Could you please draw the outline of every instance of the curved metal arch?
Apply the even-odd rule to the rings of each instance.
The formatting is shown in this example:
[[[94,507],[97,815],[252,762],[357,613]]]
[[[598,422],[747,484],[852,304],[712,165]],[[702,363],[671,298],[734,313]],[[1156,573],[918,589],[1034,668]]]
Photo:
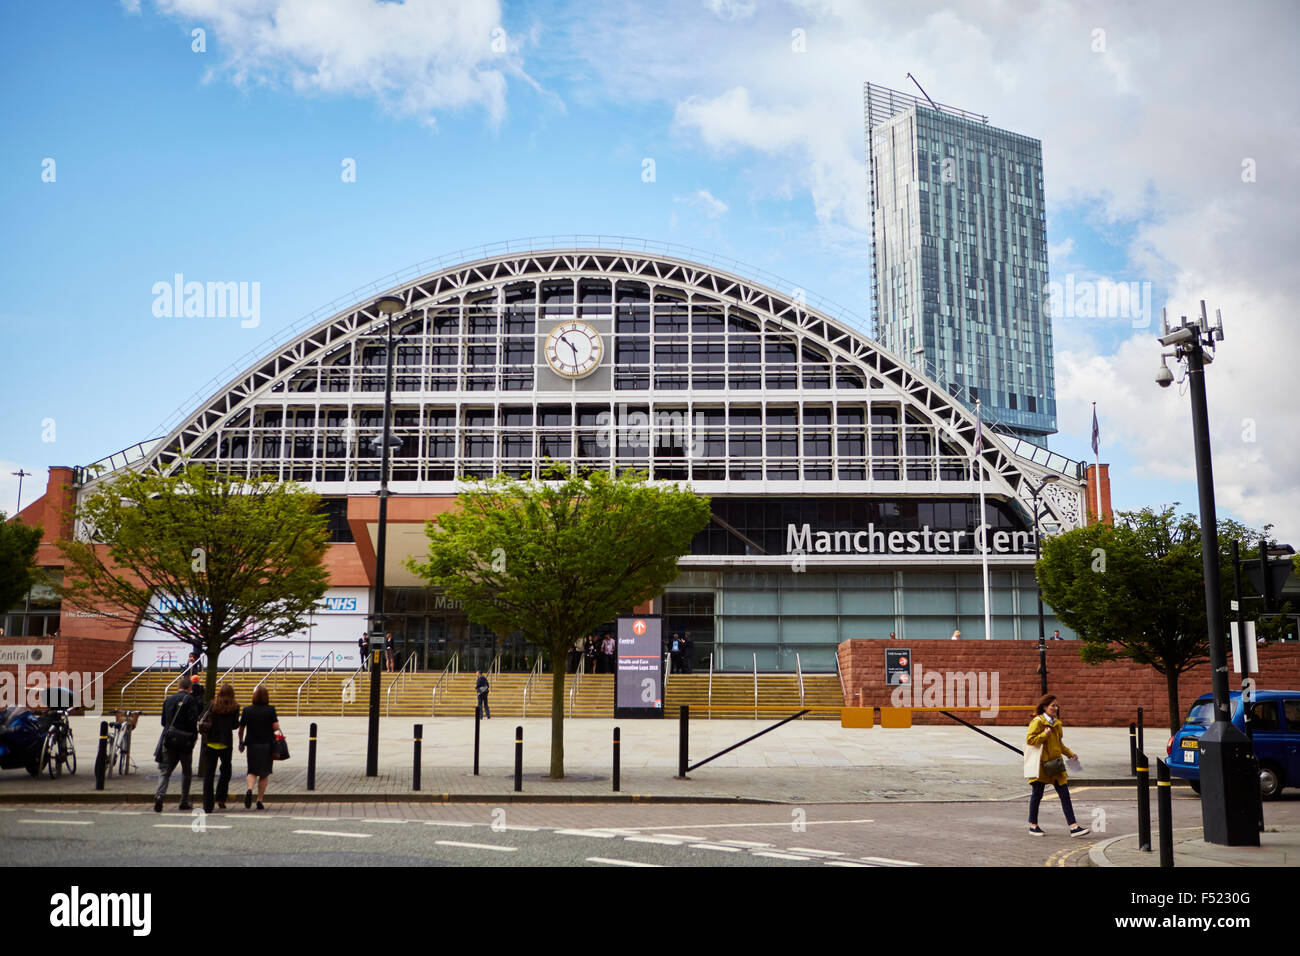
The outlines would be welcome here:
[[[944,433],[945,440],[972,455],[977,424],[974,416],[935,382],[857,330],[806,304],[800,298],[709,266],[662,254],[610,249],[567,249],[508,253],[457,265],[414,279],[383,293],[399,297],[409,310],[462,300],[480,290],[520,280],[554,277],[597,277],[633,279],[708,295],[753,311],[760,320],[810,339],[836,360],[852,365],[870,381],[874,380]],[[377,294],[326,319],[236,376],[165,437],[139,465],[170,470],[211,436],[215,429],[276,386],[345,345],[363,337],[380,317],[372,308]],[[1037,476],[986,429],[981,457],[991,481],[991,493],[1021,499],[1026,478]],[[1043,499],[1059,520],[1074,525],[1063,498]]]

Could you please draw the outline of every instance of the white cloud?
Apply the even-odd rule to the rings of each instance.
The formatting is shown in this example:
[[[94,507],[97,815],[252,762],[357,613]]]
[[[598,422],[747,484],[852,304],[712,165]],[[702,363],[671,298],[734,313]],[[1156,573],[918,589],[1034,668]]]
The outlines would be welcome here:
[[[704,0],[704,5],[721,19],[730,21],[747,19],[753,16],[756,9],[756,3],[751,0]]]
[[[131,15],[141,15],[141,7],[140,0],[120,0],[121,7],[126,14]]]
[[[699,210],[709,219],[717,219],[726,213],[729,207],[726,203],[716,198],[707,190],[702,189],[697,191],[688,197],[675,197],[674,201],[687,204]]]
[[[500,4],[494,0],[449,4],[426,0],[412,0],[401,4],[356,0],[159,0],[159,10],[176,19],[208,25],[211,43],[225,58],[221,71],[237,84],[283,83],[298,91],[373,97],[390,110],[432,123],[440,111],[475,107],[484,109],[494,123],[505,116],[507,73],[526,79],[518,55],[518,43],[502,28]]]

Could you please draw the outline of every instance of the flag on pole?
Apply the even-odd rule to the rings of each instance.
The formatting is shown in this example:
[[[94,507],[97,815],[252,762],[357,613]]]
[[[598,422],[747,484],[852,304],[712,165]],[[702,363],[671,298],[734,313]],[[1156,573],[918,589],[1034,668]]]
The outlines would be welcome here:
[[[977,402],[976,408],[977,416],[977,427],[974,442],[974,455],[978,456],[982,450],[982,417],[979,403]]]
[[[1099,454],[1099,425],[1094,402],[1093,412],[1092,427],[1091,445],[1095,454]]]

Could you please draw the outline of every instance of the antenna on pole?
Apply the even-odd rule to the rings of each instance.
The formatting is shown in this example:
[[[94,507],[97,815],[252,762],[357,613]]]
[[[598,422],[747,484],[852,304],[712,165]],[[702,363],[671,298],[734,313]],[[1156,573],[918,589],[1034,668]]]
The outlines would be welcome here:
[[[939,111],[939,107],[934,102],[913,75],[909,71],[906,75],[917,87],[935,111]]]

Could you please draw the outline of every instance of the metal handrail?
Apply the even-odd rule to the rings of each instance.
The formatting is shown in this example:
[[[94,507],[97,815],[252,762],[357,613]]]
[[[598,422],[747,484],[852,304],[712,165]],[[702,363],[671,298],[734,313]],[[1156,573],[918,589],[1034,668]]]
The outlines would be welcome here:
[[[486,673],[495,677],[500,675],[501,661],[505,651],[497,651],[487,669]]]
[[[254,658],[253,654],[253,650],[250,649],[231,667],[222,675],[217,680],[218,686],[247,660],[247,664],[244,666],[244,670],[251,671]]]
[[[672,671],[671,662],[671,652],[664,652],[664,671],[663,688],[666,695],[667,688]]]
[[[183,672],[175,678],[168,684],[164,690],[164,695],[169,694],[173,686],[177,685],[179,681],[188,675],[189,668],[187,665]],[[199,656],[195,663],[202,665],[201,670],[206,673],[206,668],[207,654],[205,653]]]
[[[709,658],[709,668],[708,697],[709,719],[712,719],[712,687],[713,675],[714,653],[710,651]]]
[[[415,665],[417,661],[416,655],[412,653],[408,655],[406,660],[395,676],[386,693],[385,716],[391,716],[391,697],[393,692],[404,678],[415,672]]]
[[[848,702],[847,691],[841,666],[837,648],[835,659],[836,673],[839,679],[841,690],[841,700],[845,702],[845,706],[848,706]]]
[[[797,669],[801,708],[805,702],[805,688],[801,665],[800,655],[796,652],[796,671]]]
[[[124,685],[119,695],[119,703],[125,700],[126,691],[138,680],[156,667],[160,669],[164,661],[170,661],[170,658],[159,657]]]
[[[301,694],[318,672],[328,664],[327,671],[331,674],[334,670],[335,651],[330,651],[328,655],[314,668],[303,683],[299,685],[296,697],[295,716],[300,715]]]
[[[544,658],[543,653],[539,651],[538,658],[530,672],[524,690],[522,706],[522,717],[526,718],[527,714],[527,705],[530,694],[533,681],[541,676]]]
[[[581,667],[576,669],[575,678],[570,687],[569,716],[573,718],[575,698],[579,692],[583,671]]]
[[[758,692],[756,652],[753,652],[753,676],[754,698],[754,719],[758,720],[758,706],[759,696]]]
[[[93,687],[95,683],[102,682],[104,676],[124,660],[132,656],[134,652],[134,648],[132,648],[99,673],[89,686]],[[101,685],[101,691],[100,695],[102,699],[103,690]],[[85,695],[82,700],[86,700]]]
[[[254,692],[269,680],[277,671],[281,669],[281,665],[288,661],[288,666],[283,668],[286,672],[290,669],[294,655],[293,651],[288,651],[276,662],[262,679],[254,688]]]
[[[436,716],[436,709],[437,695],[451,674],[459,674],[459,651],[455,651],[452,655],[447,664],[443,669],[432,691],[431,698],[431,716]]]

